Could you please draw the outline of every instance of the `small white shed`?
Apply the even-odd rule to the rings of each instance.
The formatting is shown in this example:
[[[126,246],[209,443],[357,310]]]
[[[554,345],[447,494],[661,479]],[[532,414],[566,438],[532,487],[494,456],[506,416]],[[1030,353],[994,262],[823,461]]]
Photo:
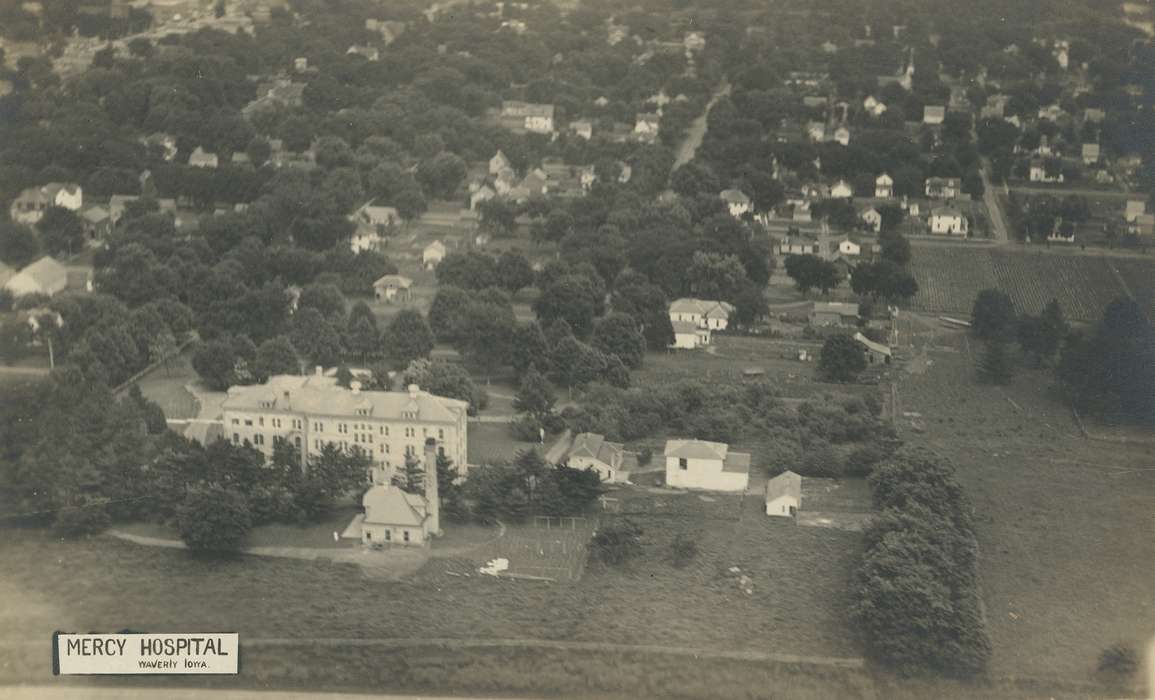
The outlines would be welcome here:
[[[767,516],[778,517],[794,517],[800,507],[801,495],[801,476],[791,471],[787,471],[767,481],[765,496],[765,506]]]

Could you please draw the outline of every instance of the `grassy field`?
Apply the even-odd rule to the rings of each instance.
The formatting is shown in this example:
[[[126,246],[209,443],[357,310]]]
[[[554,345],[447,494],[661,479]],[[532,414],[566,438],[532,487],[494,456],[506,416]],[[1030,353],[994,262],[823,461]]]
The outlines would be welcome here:
[[[471,464],[495,463],[512,460],[521,451],[527,449],[545,449],[540,444],[516,441],[510,433],[510,425],[503,423],[483,423],[471,422],[468,427],[468,459]],[[547,434],[547,447],[551,442]]]
[[[1038,313],[1051,298],[1058,300],[1068,318],[1081,321],[1096,320],[1110,301],[1127,293],[1112,269],[1112,265],[1127,270],[1128,289],[1150,305],[1155,285],[1155,262],[1138,258],[1114,258],[1012,249],[914,246],[912,268],[920,289],[912,303],[912,309],[929,312],[968,313],[978,292],[986,288],[997,288],[1010,295],[1020,313]]]
[[[900,386],[901,411],[921,412],[925,433],[903,430],[908,441],[926,445],[954,460],[973,505],[981,552],[980,579],[994,648],[993,671],[999,674],[1087,680],[1102,649],[1120,640],[1141,641],[1155,632],[1155,539],[1150,536],[1155,527],[1155,474],[1152,470],[1152,448],[1090,441],[1081,437],[1066,406],[1048,397],[1046,373],[1021,371],[1011,386],[1004,389],[975,385],[972,361],[967,354],[936,353],[934,367],[926,375],[909,377]]]

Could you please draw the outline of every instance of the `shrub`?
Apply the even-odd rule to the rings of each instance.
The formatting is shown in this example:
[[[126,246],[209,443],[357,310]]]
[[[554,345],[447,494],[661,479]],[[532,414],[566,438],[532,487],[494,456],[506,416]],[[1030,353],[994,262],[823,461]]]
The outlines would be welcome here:
[[[57,514],[53,527],[57,532],[65,537],[73,538],[93,534],[97,534],[108,528],[111,522],[106,506],[108,499],[100,498],[85,499],[73,506],[61,509]]]
[[[870,443],[854,449],[847,457],[844,471],[847,476],[868,476],[876,464],[882,461],[887,455],[883,448],[876,443]]]
[[[1139,655],[1134,646],[1128,643],[1120,642],[1104,649],[1099,658],[1097,668],[1098,673],[1104,680],[1120,685],[1124,685],[1132,679],[1139,667]]]
[[[828,444],[818,444],[808,448],[802,456],[796,470],[800,475],[810,477],[833,478],[842,476],[844,471],[842,458],[833,447]]]
[[[591,555],[595,560],[607,565],[620,565],[639,555],[642,550],[640,538],[643,532],[640,526],[630,519],[611,522],[596,532],[591,541]]]
[[[540,432],[543,426],[537,419],[531,416],[525,415],[510,423],[510,432],[512,437],[516,440],[523,442],[528,442],[537,443],[541,441],[541,436]]]
[[[649,465],[653,457],[653,450],[648,447],[643,447],[638,454],[637,461],[639,466],[645,466]]]
[[[208,552],[227,552],[239,550],[252,524],[250,510],[245,499],[241,494],[220,488],[191,492],[177,512],[177,524],[182,539],[190,550]]]

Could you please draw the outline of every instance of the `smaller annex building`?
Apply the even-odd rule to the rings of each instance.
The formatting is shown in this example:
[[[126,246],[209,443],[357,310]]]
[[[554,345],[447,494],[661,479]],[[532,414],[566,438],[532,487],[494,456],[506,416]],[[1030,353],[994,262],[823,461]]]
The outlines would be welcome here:
[[[772,478],[767,482],[765,490],[765,511],[767,516],[776,517],[794,517],[799,509],[801,500],[801,476],[789,470]]]

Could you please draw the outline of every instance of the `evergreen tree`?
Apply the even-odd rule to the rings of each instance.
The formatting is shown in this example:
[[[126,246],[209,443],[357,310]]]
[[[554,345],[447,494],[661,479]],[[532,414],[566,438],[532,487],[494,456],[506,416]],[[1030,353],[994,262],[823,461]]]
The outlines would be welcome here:
[[[1012,380],[1014,368],[1014,361],[1007,343],[997,338],[988,342],[979,365],[979,378],[986,383],[998,385],[1008,385]]]
[[[406,455],[403,467],[393,478],[394,485],[411,494],[424,495],[424,465],[415,457],[411,455]]]
[[[346,345],[351,353],[363,360],[378,353],[380,349],[380,332],[375,318],[365,301],[359,301],[352,308],[347,322],[345,335]]]

